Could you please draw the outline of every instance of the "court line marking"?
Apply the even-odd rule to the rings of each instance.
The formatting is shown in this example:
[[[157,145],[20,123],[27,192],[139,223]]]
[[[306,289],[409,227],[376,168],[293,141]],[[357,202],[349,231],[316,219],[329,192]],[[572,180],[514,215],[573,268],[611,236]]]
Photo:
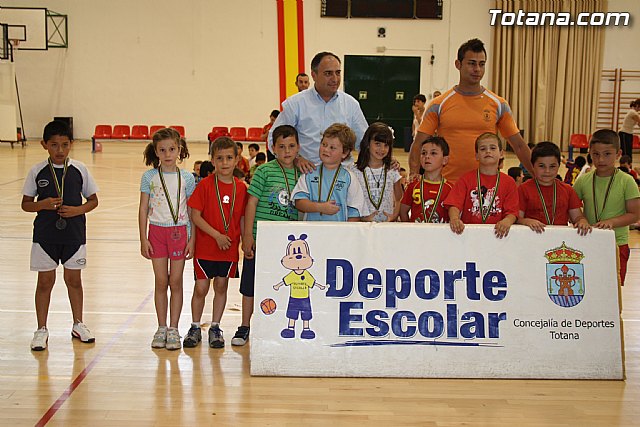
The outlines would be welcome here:
[[[124,333],[131,325],[135,319],[142,310],[151,300],[154,294],[153,289],[143,300],[136,309],[122,325],[108,343],[90,362],[52,405],[35,425],[36,427],[45,426],[52,418],[77,388],[89,374],[95,366],[102,358],[121,337]]]

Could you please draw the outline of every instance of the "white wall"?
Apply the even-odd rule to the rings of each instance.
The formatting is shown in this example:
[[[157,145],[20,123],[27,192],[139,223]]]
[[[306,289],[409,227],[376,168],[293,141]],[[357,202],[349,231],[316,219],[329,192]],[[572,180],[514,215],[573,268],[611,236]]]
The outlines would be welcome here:
[[[179,2],[164,0],[112,0],[107,2],[95,0],[2,0],[2,6],[43,7],[69,16],[69,49],[51,49],[46,52],[19,51],[16,64],[27,137],[37,137],[44,125],[54,116],[74,116],[75,138],[90,138],[96,124],[180,124],[185,126],[189,140],[204,140],[212,125],[262,126],[268,119],[268,113],[279,105],[276,0],[194,0]],[[421,91],[426,94],[448,88],[457,82],[457,72],[452,65],[458,45],[470,38],[477,37],[484,40],[491,56],[491,31],[488,9],[494,5],[493,0],[445,0],[443,20],[342,19],[320,18],[320,0],[306,0],[304,13],[306,64],[317,51],[330,50],[341,56],[346,54],[377,55],[376,47],[385,46],[387,55],[422,57]],[[605,50],[605,64],[614,63],[619,67],[640,69],[640,55],[622,53],[618,47],[632,34],[638,40],[638,29],[613,29]],[[631,8],[640,19],[639,3],[635,0],[610,0],[610,10]],[[387,28],[387,38],[377,38],[377,27]],[[436,64],[429,65],[432,44]]]
[[[640,1],[636,0],[609,0],[608,12],[630,12],[632,19],[631,26],[627,27],[611,27],[606,29],[605,36],[605,45],[603,61],[603,69],[610,69],[621,68],[629,70],[640,70],[640,53],[638,53],[638,43],[640,40]]]

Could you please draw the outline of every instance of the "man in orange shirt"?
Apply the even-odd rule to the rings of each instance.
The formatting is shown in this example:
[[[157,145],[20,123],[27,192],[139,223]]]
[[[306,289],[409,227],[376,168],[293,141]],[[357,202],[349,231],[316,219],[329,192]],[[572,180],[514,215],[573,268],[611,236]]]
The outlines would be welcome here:
[[[459,49],[455,65],[460,75],[459,84],[432,100],[426,111],[411,148],[409,161],[411,177],[419,174],[420,162],[420,149],[423,141],[435,134],[445,138],[450,146],[449,164],[443,169],[443,175],[449,182],[456,182],[461,175],[475,168],[475,140],[481,134],[487,132],[497,133],[499,131],[511,146],[527,170],[533,170],[530,160],[530,150],[520,134],[507,101],[480,85],[485,72],[486,52],[483,42],[478,39],[472,39],[463,44]]]

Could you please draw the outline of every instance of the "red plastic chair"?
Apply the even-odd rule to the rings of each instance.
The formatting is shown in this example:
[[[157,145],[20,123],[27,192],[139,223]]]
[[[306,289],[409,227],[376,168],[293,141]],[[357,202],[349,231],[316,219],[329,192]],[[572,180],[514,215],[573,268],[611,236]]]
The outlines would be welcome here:
[[[262,141],[261,137],[262,133],[262,128],[258,127],[251,127],[248,129],[247,136],[247,141],[256,142],[260,142]]]
[[[151,139],[155,133],[156,132],[161,129],[165,128],[167,126],[161,125],[152,125],[150,128],[149,134]]]
[[[96,125],[93,137],[93,139],[111,139],[112,137],[112,130],[111,125]]]
[[[148,126],[146,125],[135,125],[132,127],[130,139],[133,139],[146,140],[150,139],[149,130]]]
[[[130,137],[130,129],[129,125],[115,125],[113,129],[112,135],[112,139],[129,139]]]
[[[569,151],[569,160],[573,160],[573,148],[584,149],[589,149],[589,144],[588,140],[587,135],[583,134],[572,134],[570,138]]]
[[[185,130],[184,126],[176,125],[171,125],[170,128],[172,128],[177,131],[180,135],[180,136],[184,138],[185,136]]]
[[[633,135],[633,139],[632,148],[635,149],[640,149],[640,136],[636,135]]]
[[[221,136],[229,136],[229,130],[227,127],[219,126],[217,127],[213,127],[211,132],[208,134],[208,138],[209,142],[211,142]]]
[[[230,130],[230,137],[235,141],[246,141],[247,133],[246,128],[242,127],[231,127]]]

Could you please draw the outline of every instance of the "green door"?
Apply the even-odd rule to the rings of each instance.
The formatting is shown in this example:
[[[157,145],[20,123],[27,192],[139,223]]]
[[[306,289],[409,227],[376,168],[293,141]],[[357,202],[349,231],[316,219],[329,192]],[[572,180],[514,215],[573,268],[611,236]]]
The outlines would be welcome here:
[[[412,113],[411,109],[413,96],[419,93],[420,85],[420,57],[372,56],[346,55],[344,67],[345,71],[344,85],[345,91],[359,101],[363,112],[368,122],[382,121],[394,129],[396,147],[405,147],[405,139],[411,137]],[[409,128],[408,134],[405,128]]]

